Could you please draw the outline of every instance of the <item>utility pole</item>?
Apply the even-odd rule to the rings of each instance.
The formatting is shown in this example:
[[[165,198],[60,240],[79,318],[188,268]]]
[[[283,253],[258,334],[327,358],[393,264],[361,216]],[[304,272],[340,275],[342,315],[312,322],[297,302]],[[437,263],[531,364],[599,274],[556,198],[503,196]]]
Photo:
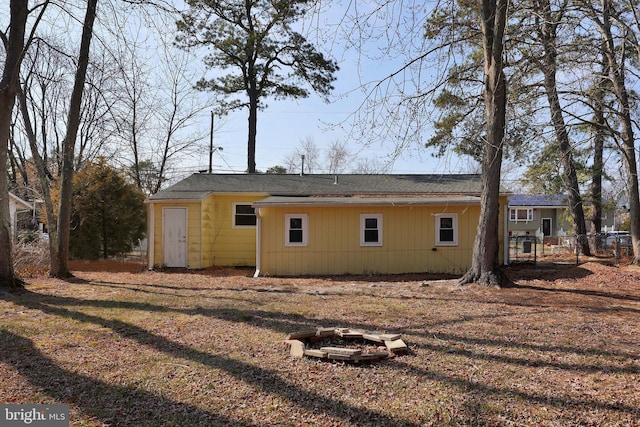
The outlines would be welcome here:
[[[211,174],[212,172],[212,164],[214,147],[213,146],[213,142],[214,120],[214,113],[215,112],[211,111],[211,118],[210,133],[210,137],[209,158],[209,162],[208,173]]]

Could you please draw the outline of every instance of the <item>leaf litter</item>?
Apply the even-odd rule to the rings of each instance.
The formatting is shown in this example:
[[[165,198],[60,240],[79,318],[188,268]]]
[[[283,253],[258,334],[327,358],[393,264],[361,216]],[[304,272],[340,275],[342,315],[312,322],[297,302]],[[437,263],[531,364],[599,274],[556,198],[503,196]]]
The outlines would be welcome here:
[[[456,425],[529,426],[640,426],[640,321],[640,271],[631,267],[619,267],[596,264],[510,267],[506,272],[518,286],[499,290],[475,286],[457,287],[451,277],[427,275],[272,278],[252,278],[250,269],[215,269],[200,271],[143,271],[140,266],[112,262],[75,264],[75,279],[67,282],[35,274],[24,293],[0,299],[0,401],[15,403],[69,403],[73,425],[94,426],[164,425],[177,426],[368,426],[388,425],[425,426]],[[292,357],[283,341],[289,332],[331,325],[401,334],[411,352],[370,365]]]

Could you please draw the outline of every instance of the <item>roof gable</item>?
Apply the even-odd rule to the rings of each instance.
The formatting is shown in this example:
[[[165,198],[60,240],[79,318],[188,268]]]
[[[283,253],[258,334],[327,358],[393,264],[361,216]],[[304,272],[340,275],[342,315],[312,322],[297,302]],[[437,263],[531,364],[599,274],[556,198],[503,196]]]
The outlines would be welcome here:
[[[212,193],[260,193],[272,196],[310,196],[339,197],[359,195],[400,195],[398,196],[437,194],[479,195],[481,191],[481,176],[476,174],[446,175],[442,174],[420,175],[373,175],[351,174],[332,175],[324,174],[297,175],[289,174],[195,174],[150,197],[149,200],[178,199],[201,199]]]
[[[20,206],[26,209],[33,209],[33,206],[28,202],[22,199],[11,192],[9,192],[9,197],[10,201],[12,200],[15,204]]]

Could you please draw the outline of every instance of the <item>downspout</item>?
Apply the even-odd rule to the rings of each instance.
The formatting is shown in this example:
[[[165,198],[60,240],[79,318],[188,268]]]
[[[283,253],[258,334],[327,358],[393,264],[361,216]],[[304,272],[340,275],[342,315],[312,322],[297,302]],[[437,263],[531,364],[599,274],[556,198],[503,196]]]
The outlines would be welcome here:
[[[260,265],[261,243],[261,223],[260,208],[256,208],[254,209],[257,221],[256,224],[256,269],[253,277],[258,279],[260,272]]]
[[[155,251],[154,250],[154,232],[155,228],[154,219],[154,206],[153,202],[148,202],[148,229],[147,231],[148,235],[147,242],[148,246],[147,250],[148,262],[148,270],[152,270],[154,266]]]

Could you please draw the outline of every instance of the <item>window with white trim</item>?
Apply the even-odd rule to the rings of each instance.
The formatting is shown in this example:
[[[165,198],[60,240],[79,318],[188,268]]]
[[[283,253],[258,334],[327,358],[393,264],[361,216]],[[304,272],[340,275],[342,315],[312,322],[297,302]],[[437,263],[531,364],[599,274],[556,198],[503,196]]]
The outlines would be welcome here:
[[[534,217],[532,208],[510,208],[510,221],[515,222],[522,221],[526,222],[529,221],[533,221],[533,217]]]
[[[285,246],[308,246],[308,214],[285,214]]]
[[[458,246],[458,218],[457,214],[438,214],[435,219],[436,223],[435,225],[436,231],[436,245],[441,246]]]
[[[255,209],[249,204],[234,203],[233,222],[233,227],[256,227],[256,220]]]
[[[360,246],[382,246],[382,214],[360,214]]]

